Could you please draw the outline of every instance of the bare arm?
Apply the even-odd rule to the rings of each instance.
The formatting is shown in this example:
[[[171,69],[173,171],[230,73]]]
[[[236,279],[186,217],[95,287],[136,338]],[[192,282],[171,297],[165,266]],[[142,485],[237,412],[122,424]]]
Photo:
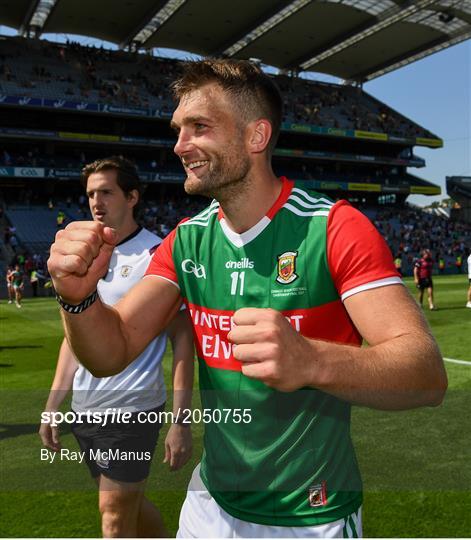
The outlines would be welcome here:
[[[70,314],[62,310],[62,317],[68,342],[79,360],[95,377],[106,377],[120,372],[131,362],[140,355],[155,336],[162,332],[178,310],[181,304],[181,299],[178,288],[167,281],[153,276],[143,279],[135,286],[113,307],[104,304],[99,300],[81,314]]]
[[[187,310],[181,310],[175,317],[168,327],[168,335],[172,345],[173,355],[173,366],[172,370],[173,390],[173,411],[175,416],[180,408],[180,410],[191,408],[194,373],[194,345],[191,321]]]
[[[74,377],[78,364],[69,347],[65,339],[61,343],[55,374],[49,395],[44,410],[50,412],[57,411],[72,387]],[[44,446],[58,452],[60,447],[59,431],[57,427],[46,423],[42,423],[38,432]]]
[[[236,313],[234,320],[237,325],[230,333],[230,338],[236,345],[233,356],[244,362],[243,373],[263,381],[267,384],[283,391],[290,391],[306,386],[312,386],[350,402],[378,409],[393,410],[406,409],[427,405],[437,405],[442,401],[447,385],[447,378],[440,352],[418,307],[403,286],[395,285],[361,292],[346,299],[345,306],[353,322],[369,345],[367,349],[304,338],[293,329],[280,313],[275,311],[246,309]]]
[[[99,299],[82,313],[74,314],[61,310],[67,340],[78,360],[96,377],[111,376],[121,371],[142,352],[151,340],[165,328],[177,311],[181,302],[179,290],[174,284],[156,277],[147,277],[135,286],[120,302],[113,307],[105,306]],[[67,304],[78,305],[96,290],[99,279],[106,273],[113,250],[116,237],[113,230],[97,222],[73,222],[63,230],[57,233],[55,242],[51,247],[51,255],[48,261],[48,267],[56,291]]]
[[[46,401],[45,411],[57,411],[71,389],[75,373],[78,367],[78,364],[65,339],[62,342],[59,352],[55,374],[47,402]]]
[[[194,344],[190,318],[188,312],[185,310],[178,313],[167,329],[169,338],[172,344],[173,356],[172,378],[173,382],[173,412],[174,418],[184,419],[184,410],[191,409],[193,381],[194,377]],[[165,441],[165,457],[164,462],[168,462],[172,470],[176,470],[182,467],[191,458],[192,442],[191,425],[173,424],[170,428]]]
[[[422,314],[404,286],[391,286],[363,292],[345,299],[345,306],[359,332],[368,343],[370,347],[358,348],[315,343],[314,347],[319,355],[320,371],[318,378],[322,389],[351,402],[379,409],[407,409],[425,405],[437,405],[441,403],[447,386],[447,377],[440,351]]]

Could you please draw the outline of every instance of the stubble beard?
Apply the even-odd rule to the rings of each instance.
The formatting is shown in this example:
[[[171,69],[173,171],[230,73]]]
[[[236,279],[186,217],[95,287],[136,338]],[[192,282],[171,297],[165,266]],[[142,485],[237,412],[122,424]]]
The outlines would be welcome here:
[[[251,165],[248,156],[244,156],[230,157],[226,155],[212,161],[208,172],[200,178],[196,179],[187,176],[184,186],[186,192],[190,195],[200,195],[215,199],[221,202],[237,197],[246,191]]]

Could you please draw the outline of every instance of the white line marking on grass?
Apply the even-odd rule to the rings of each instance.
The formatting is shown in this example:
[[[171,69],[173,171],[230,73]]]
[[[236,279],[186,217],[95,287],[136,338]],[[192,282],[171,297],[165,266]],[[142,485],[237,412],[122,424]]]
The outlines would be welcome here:
[[[466,361],[454,359],[448,358],[443,358],[443,360],[449,362],[458,364],[467,365],[471,366],[471,362],[470,361]]]

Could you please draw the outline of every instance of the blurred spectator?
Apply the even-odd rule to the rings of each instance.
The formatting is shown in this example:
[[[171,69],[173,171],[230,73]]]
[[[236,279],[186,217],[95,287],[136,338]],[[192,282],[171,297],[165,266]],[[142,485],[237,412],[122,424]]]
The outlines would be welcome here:
[[[430,250],[424,249],[422,252],[422,257],[415,263],[414,272],[414,279],[416,286],[419,290],[418,295],[418,302],[422,308],[423,302],[423,298],[425,289],[427,290],[429,309],[434,310],[436,309],[434,304],[433,295],[433,282],[432,278],[433,262],[432,256]]]
[[[33,293],[33,297],[37,297],[38,295],[38,289],[39,281],[38,274],[37,270],[32,270],[30,277],[30,281]]]
[[[65,214],[64,212],[60,210],[58,213],[56,218],[57,228],[62,228],[64,225],[66,218]]]

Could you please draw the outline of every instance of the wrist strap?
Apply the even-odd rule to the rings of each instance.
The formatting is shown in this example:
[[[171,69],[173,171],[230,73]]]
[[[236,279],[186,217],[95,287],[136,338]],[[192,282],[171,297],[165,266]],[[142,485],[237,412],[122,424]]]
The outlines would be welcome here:
[[[98,296],[98,291],[96,290],[91,294],[87,298],[77,305],[72,305],[67,303],[56,293],[56,299],[62,308],[67,312],[73,314],[78,314],[83,312],[89,307],[97,300]]]

